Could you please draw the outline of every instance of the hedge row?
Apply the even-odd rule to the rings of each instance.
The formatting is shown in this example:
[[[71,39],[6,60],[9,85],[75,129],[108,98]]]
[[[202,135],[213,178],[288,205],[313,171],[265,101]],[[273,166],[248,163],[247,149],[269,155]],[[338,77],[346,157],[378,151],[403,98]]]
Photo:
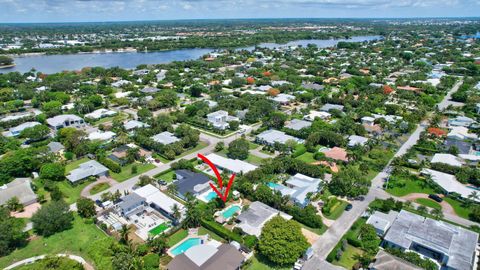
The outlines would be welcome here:
[[[213,221],[210,221],[202,219],[201,221],[201,225],[207,229],[215,233],[221,237],[229,241],[233,240],[238,242],[239,243],[243,243],[243,241],[242,236],[231,231],[227,229],[221,225]]]

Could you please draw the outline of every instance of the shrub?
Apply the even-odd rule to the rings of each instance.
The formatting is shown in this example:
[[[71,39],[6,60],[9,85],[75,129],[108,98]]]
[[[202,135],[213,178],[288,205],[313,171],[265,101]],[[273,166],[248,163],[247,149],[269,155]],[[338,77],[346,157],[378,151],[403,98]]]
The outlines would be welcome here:
[[[121,166],[117,163],[112,160],[108,159],[109,158],[105,158],[101,160],[101,163],[104,165],[113,172],[116,173],[120,173],[121,171]]]
[[[201,225],[207,229],[215,233],[221,237],[229,241],[232,240],[236,241],[240,243],[244,243],[242,237],[238,234],[234,233],[234,232],[229,230],[217,223],[213,221],[208,221],[204,219],[201,220]]]
[[[149,254],[143,257],[144,267],[144,268],[148,270],[153,269],[158,269],[159,265],[159,262],[160,258],[158,254]]]

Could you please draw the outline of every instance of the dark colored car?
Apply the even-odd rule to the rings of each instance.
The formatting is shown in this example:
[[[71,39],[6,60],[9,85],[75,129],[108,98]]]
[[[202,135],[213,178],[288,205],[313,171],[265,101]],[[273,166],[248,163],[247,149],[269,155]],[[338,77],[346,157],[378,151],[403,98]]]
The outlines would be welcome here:
[[[353,207],[353,205],[352,204],[348,204],[345,208],[346,211],[348,211],[352,209]]]
[[[164,180],[158,180],[158,183],[161,185],[167,185],[167,182]]]
[[[441,197],[436,194],[429,194],[429,195],[428,197],[433,200],[440,203],[444,200],[441,198]]]

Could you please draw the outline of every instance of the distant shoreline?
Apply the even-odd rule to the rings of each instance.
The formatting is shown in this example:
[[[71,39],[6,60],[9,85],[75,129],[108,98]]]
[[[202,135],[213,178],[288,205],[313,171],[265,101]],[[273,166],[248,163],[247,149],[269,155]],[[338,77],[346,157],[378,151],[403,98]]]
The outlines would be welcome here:
[[[8,65],[2,65],[1,64],[0,69],[6,69],[11,68],[16,66],[15,62],[14,64]]]
[[[49,54],[46,52],[33,52],[29,53],[13,54],[8,54],[6,55],[14,58],[17,57],[29,57],[33,56],[54,55],[65,55],[86,54],[99,54],[120,53],[134,53],[139,52],[137,49],[133,48],[129,49],[120,49],[115,51],[110,49],[100,50],[96,50],[87,52],[78,52],[68,53],[68,52],[56,54]]]

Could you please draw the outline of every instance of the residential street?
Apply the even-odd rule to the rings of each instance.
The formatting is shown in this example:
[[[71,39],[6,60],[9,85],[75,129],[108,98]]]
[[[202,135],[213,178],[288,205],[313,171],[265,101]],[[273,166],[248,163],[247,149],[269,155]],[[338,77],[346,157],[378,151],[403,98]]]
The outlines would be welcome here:
[[[319,265],[323,262],[331,251],[358,218],[364,213],[368,206],[375,198],[386,199],[392,197],[399,200],[382,189],[383,183],[390,173],[390,162],[394,159],[391,159],[383,171],[373,178],[371,187],[364,201],[352,201],[353,208],[349,211],[344,212],[341,217],[334,222],[325,233],[321,235],[319,239],[314,243],[313,247],[315,254],[312,258],[305,263],[302,270],[322,270]],[[418,125],[415,130],[398,150],[395,154],[393,158],[403,156],[410,148],[416,144],[420,137],[420,135],[428,126],[428,122],[424,121]],[[451,95],[458,90],[463,81],[458,81],[439,104],[439,108],[443,110],[450,104]],[[444,218],[453,222],[466,226],[470,226],[477,223],[449,214],[445,213]]]

